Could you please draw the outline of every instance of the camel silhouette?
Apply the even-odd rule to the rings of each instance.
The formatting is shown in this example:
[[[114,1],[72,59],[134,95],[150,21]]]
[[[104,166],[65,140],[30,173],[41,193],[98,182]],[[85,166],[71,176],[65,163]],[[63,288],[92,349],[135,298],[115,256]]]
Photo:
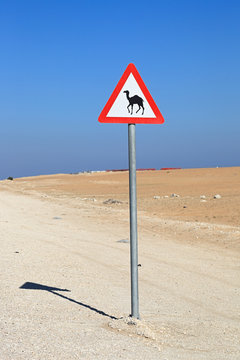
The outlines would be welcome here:
[[[129,108],[131,105],[131,116],[133,113],[133,105],[135,104],[139,106],[138,111],[137,109],[136,114],[142,107],[142,116],[144,113],[143,99],[137,95],[135,95],[131,97],[129,96],[129,92],[130,91],[126,90],[122,92],[126,93],[126,96],[129,102],[129,105],[127,107],[129,114],[130,112]]]

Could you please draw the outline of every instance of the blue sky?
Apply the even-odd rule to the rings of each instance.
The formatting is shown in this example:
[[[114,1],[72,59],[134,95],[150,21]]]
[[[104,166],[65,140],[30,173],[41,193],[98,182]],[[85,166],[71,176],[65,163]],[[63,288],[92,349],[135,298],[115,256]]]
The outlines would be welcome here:
[[[0,44],[1,48],[0,65],[0,178],[28,176],[41,174],[68,173],[91,169],[96,170],[128,167],[127,124],[101,124],[96,120],[128,64],[134,63],[163,115],[165,119],[164,125],[136,125],[137,145],[137,167],[180,167],[187,168],[198,167],[239,166],[240,143],[239,139],[240,129],[240,1],[175,1],[168,0],[148,1],[94,1],[28,0],[14,1],[0,0]]]

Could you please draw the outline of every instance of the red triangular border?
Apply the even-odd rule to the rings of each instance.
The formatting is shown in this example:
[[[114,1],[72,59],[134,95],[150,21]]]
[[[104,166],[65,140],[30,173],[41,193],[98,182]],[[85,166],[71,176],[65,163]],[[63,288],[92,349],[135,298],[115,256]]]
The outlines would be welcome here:
[[[105,106],[102,111],[98,119],[99,122],[106,123],[117,123],[152,124],[160,124],[164,123],[164,119],[160,111],[154,101],[151,95],[141,77],[134,64],[130,63],[127,67],[113,92]],[[152,110],[156,117],[157,118],[151,118],[129,117],[107,117],[107,115],[124,85],[128,78],[131,72],[132,73],[139,86],[142,91]]]

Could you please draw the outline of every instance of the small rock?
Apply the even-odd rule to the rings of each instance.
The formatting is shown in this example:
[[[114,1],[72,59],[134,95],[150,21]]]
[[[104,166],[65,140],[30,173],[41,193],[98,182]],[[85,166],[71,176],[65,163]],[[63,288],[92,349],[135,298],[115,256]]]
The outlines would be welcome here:
[[[169,196],[167,195],[165,195],[164,198],[169,198]]]
[[[127,325],[132,325],[130,326],[134,325],[137,325],[137,321],[133,319],[129,319],[127,323]]]
[[[129,243],[131,242],[127,239],[120,239],[122,240],[118,240],[117,242],[122,243]]]
[[[156,199],[160,199],[160,196],[155,196],[152,198]]]
[[[187,208],[187,206],[183,206],[183,208]]]
[[[201,195],[200,198],[201,199],[206,199],[206,196],[205,195]]]
[[[105,201],[104,200],[103,204],[122,204],[122,202],[118,200],[113,199],[109,199]]]
[[[221,197],[221,195],[217,194],[215,196],[214,194],[214,199],[220,199]]]
[[[170,195],[172,196],[170,197],[179,197],[179,195],[174,193]]]
[[[55,220],[59,220],[63,218],[59,217],[56,216],[52,218]]]
[[[200,200],[200,202],[207,202],[207,200],[203,199],[204,200]]]

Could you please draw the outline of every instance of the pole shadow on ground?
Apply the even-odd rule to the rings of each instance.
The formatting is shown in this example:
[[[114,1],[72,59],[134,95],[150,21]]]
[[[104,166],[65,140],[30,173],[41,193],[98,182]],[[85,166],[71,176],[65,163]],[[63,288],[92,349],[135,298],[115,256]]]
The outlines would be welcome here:
[[[79,305],[97,313],[103,316],[108,317],[115,320],[117,320],[119,319],[115,317],[108,314],[103,311],[99,310],[98,309],[86,304],[75,300],[63,295],[56,292],[57,291],[66,292],[70,292],[70,290],[53,287],[48,286],[36,283],[29,282],[25,282],[20,288],[20,289],[37,290],[41,290],[46,291],[62,298]]]

